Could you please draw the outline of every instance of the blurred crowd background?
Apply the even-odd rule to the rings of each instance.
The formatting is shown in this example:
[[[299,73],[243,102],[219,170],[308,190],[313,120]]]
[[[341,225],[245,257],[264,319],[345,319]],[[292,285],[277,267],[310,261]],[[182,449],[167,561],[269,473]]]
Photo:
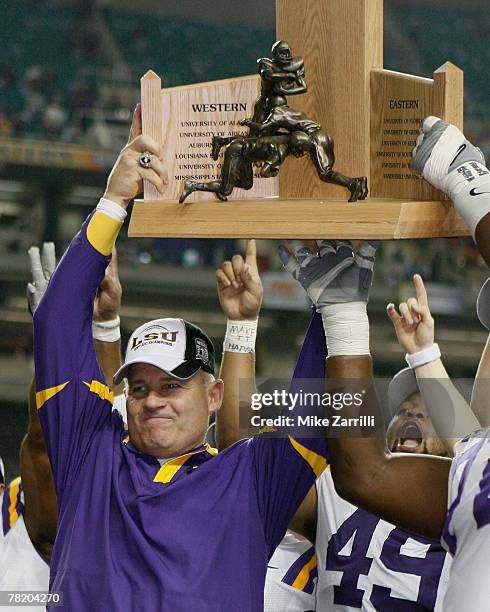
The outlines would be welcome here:
[[[54,239],[59,256],[102,192],[108,171],[127,135],[132,110],[139,97],[139,78],[151,67],[161,76],[166,87],[255,73],[256,58],[269,55],[275,36],[275,0],[200,0],[139,1],[119,0],[0,0],[3,46],[0,61],[0,452],[10,458],[12,468],[25,416],[23,407],[32,370],[32,345],[30,319],[25,307],[25,284],[28,279],[27,247]],[[438,338],[452,375],[472,377],[486,334],[475,320],[474,305],[478,290],[488,273],[470,238],[386,242],[380,247],[371,305],[373,323],[372,342],[378,375],[390,375],[403,366],[403,358],[383,309],[388,301],[398,302],[409,294],[411,276],[418,271],[428,283],[430,302],[436,318]],[[448,59],[465,70],[465,132],[490,156],[489,84],[488,80],[490,13],[484,0],[431,0],[388,0],[384,6],[384,67],[429,77]],[[214,269],[244,245],[237,241],[127,239],[124,235],[118,243],[123,287],[122,329],[125,336],[144,319],[172,315],[184,316],[202,325],[219,344],[225,329],[214,286]],[[259,261],[265,285],[265,301],[259,335],[258,366],[261,376],[289,376],[310,312],[306,300],[280,268],[274,240],[259,243]]]

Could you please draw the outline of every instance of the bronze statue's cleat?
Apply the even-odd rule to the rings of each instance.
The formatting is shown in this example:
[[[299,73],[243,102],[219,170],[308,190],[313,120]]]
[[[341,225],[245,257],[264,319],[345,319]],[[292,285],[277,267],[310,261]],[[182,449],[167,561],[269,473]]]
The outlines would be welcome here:
[[[367,182],[367,177],[363,176],[364,177],[360,177],[361,179],[362,192],[359,198],[361,200],[365,200],[368,195],[369,192]]]
[[[192,185],[191,181],[187,180],[184,181],[184,186],[181,194],[179,198],[179,203],[183,203],[188,196],[193,192]]]
[[[354,187],[351,191],[351,195],[348,202],[354,202],[360,199],[362,200],[366,198],[368,193],[367,182],[367,177],[360,177],[355,179]]]

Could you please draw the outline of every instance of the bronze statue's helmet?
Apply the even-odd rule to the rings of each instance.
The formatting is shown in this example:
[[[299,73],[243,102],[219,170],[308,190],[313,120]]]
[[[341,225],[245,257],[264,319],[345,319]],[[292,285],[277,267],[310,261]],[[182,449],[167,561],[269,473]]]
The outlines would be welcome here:
[[[290,47],[287,42],[280,40],[273,45],[271,50],[273,59],[276,60],[290,60],[292,57],[292,52]]]

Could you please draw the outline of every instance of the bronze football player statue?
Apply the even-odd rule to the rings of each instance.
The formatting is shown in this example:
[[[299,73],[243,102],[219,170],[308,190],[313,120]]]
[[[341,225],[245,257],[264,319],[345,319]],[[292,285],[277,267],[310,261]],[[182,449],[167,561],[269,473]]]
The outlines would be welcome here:
[[[318,175],[322,181],[339,185],[348,189],[350,193],[349,202],[365,199],[368,193],[367,177],[348,177],[333,169],[335,161],[333,138],[323,132],[321,126],[303,113],[288,106],[286,96],[302,94],[307,91],[303,58],[292,56],[291,47],[284,41],[277,41],[272,48],[272,59],[262,57],[258,61],[258,68],[261,79],[260,94],[254,105],[253,117],[241,120],[240,124],[249,128],[248,135],[222,137],[214,136],[212,142],[212,158],[217,161],[221,148],[225,147],[224,159],[220,179],[204,183],[197,183],[186,180],[179,201],[183,202],[194,191],[214,192],[220,200],[226,200],[234,188],[251,189],[253,185],[254,167],[260,167],[259,177],[266,178],[276,176],[282,163],[290,154],[299,157],[308,153],[316,168]]]
[[[260,124],[264,122],[275,107],[287,104],[286,96],[302,94],[307,92],[307,86],[305,79],[304,61],[302,57],[293,58],[290,46],[284,41],[277,41],[271,48],[272,59],[266,58],[257,59],[258,70],[260,77],[260,94],[255,103],[252,121]],[[250,136],[255,135],[254,130],[250,129]]]

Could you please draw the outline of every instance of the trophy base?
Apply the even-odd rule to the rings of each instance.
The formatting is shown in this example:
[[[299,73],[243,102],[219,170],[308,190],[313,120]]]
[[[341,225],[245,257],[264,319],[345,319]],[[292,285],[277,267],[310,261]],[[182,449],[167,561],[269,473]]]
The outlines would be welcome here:
[[[338,199],[287,199],[276,198],[272,199],[214,201],[200,201],[181,204],[174,200],[135,200],[128,232],[129,237],[196,238],[317,239],[402,239],[469,236],[470,232],[449,201],[420,201],[407,199],[373,198],[351,203]]]

